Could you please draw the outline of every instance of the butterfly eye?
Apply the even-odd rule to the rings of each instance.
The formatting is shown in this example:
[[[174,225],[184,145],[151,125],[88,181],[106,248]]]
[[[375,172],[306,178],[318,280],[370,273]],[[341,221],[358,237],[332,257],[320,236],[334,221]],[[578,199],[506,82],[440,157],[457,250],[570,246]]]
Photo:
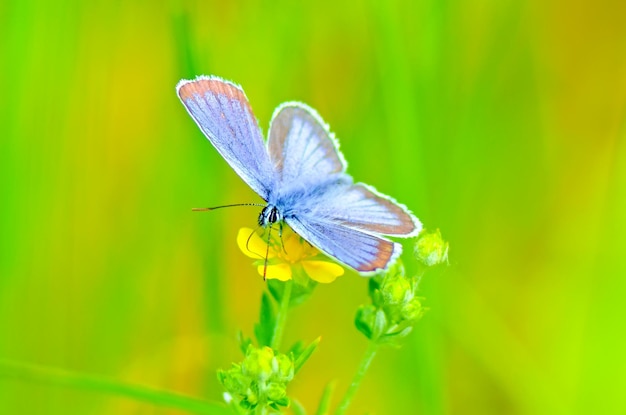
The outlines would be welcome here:
[[[266,213],[268,209],[268,206],[265,206],[259,215],[258,222],[259,226],[265,226],[266,222]]]

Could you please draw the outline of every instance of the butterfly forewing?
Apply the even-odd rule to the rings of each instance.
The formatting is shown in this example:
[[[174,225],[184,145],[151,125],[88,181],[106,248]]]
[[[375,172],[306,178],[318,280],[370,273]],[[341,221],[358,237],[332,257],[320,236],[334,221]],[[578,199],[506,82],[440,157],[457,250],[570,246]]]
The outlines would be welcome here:
[[[244,92],[236,85],[216,77],[200,77],[192,81],[182,80],[177,87],[178,95],[189,113],[212,144],[241,178],[256,192],[262,197],[267,200],[270,191],[275,187],[276,179],[275,172],[270,161],[259,127]]]
[[[269,154],[282,186],[288,188],[296,182],[303,184],[316,183],[330,175],[345,171],[345,161],[339,150],[336,142],[329,131],[327,126],[314,110],[303,104],[297,103],[286,103],[278,107],[274,114],[270,126],[268,144]]]

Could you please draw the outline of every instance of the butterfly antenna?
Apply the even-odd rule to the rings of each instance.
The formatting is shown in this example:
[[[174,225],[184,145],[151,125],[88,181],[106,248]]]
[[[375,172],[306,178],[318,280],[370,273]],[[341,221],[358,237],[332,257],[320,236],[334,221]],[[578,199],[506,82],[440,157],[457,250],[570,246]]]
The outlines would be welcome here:
[[[230,207],[243,206],[259,206],[264,207],[265,205],[264,204],[254,203],[240,203],[238,204],[233,204],[218,206],[213,207],[197,208],[193,208],[190,210],[195,211],[210,211],[222,208]]]

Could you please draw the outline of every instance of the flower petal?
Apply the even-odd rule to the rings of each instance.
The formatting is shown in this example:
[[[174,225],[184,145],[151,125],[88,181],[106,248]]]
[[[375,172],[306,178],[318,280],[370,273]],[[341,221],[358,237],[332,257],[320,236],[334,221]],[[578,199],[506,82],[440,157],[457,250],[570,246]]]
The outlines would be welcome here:
[[[237,243],[241,251],[248,257],[256,259],[265,259],[265,254],[267,251],[267,242],[262,239],[253,229],[247,228],[242,228],[238,231],[237,238]],[[268,259],[277,256],[274,250],[270,249],[267,256]]]
[[[283,240],[282,255],[287,262],[295,263],[301,261],[304,257],[304,248],[303,243],[298,235],[290,231],[286,236],[283,233]]]
[[[291,267],[286,263],[282,263],[274,265],[268,265],[266,271],[266,279],[277,279],[281,281],[286,281],[292,279],[292,274]],[[263,276],[265,266],[261,265],[257,267],[259,275]]]
[[[338,277],[344,274],[344,269],[338,264],[326,261],[314,260],[310,260],[306,261],[302,261],[302,265],[305,271],[311,279],[321,283],[329,283],[334,281]]]

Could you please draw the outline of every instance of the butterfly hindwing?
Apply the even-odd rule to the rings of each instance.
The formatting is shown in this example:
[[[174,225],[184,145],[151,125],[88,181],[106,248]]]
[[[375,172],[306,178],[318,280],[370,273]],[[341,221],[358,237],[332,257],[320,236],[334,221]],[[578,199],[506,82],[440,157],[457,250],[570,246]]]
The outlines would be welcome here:
[[[361,183],[357,184],[335,188],[326,193],[324,199],[314,205],[312,212],[315,216],[331,218],[334,223],[338,223],[342,225],[369,233],[402,237],[416,236],[421,230],[421,222],[403,206],[391,198],[378,192],[372,187]]]
[[[203,76],[191,81],[181,80],[177,86],[177,93],[189,113],[212,144],[235,171],[253,190],[266,200],[271,190],[276,186],[276,174],[269,158],[261,132],[248,101],[242,89],[236,85],[216,77],[209,77]]]
[[[335,223],[327,218],[320,218],[309,216],[295,217],[285,219],[287,224],[297,233],[310,243],[321,251],[362,274],[370,274],[386,269],[400,254],[402,250],[401,245],[390,240]]]

